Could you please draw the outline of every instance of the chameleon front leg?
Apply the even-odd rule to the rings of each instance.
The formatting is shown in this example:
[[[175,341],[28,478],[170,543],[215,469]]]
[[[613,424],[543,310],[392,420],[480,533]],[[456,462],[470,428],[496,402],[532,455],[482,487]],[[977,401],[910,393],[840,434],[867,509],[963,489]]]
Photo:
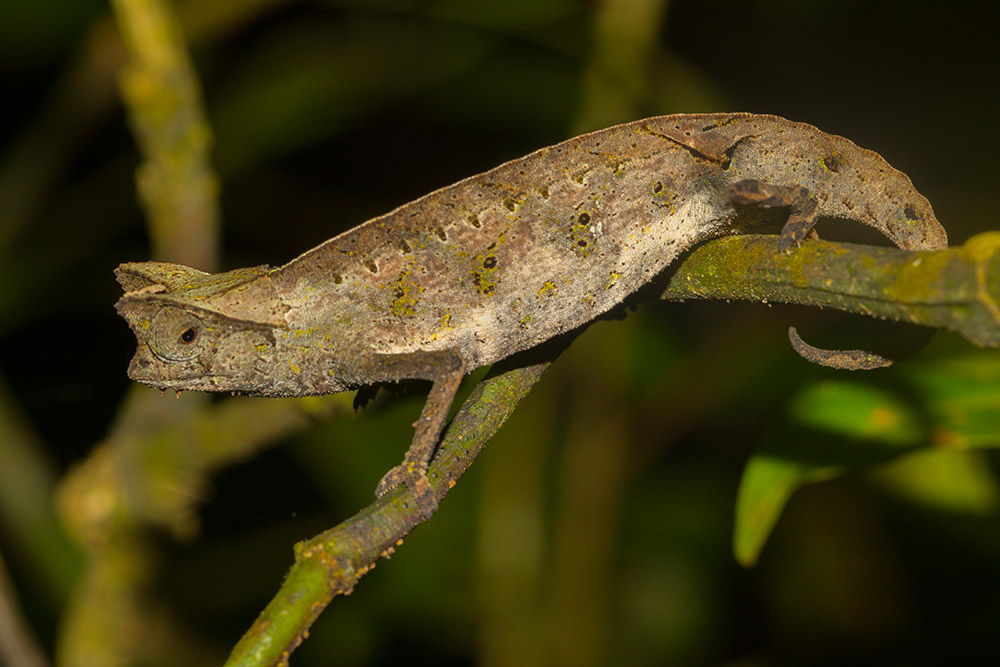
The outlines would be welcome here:
[[[817,203],[813,194],[806,188],[798,186],[776,185],[754,180],[744,180],[735,184],[731,191],[731,201],[736,204],[765,207],[788,206],[790,210],[788,219],[782,227],[778,249],[787,253],[800,245],[813,231],[817,221],[816,216]],[[794,327],[789,327],[789,338],[794,350],[810,362],[833,368],[848,370],[867,370],[892,365],[892,360],[881,355],[863,350],[827,350],[810,345],[801,338]]]
[[[431,379],[433,383],[426,402],[418,419],[414,424],[415,433],[402,463],[391,469],[381,480],[376,489],[376,496],[380,497],[395,487],[404,484],[409,488],[423,514],[429,517],[437,508],[437,500],[427,475],[427,471],[456,394],[466,371],[466,365],[455,350],[445,350],[380,357],[379,362],[380,371],[392,379]]]

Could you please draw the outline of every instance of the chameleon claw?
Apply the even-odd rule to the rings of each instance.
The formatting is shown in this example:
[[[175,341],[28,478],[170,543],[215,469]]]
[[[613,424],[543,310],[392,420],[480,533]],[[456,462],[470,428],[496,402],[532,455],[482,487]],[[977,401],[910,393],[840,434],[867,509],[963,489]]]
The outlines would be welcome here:
[[[425,471],[415,469],[405,462],[391,469],[380,481],[376,488],[375,495],[380,498],[393,489],[405,484],[413,496],[422,515],[427,518],[436,512],[438,503],[434,490]]]

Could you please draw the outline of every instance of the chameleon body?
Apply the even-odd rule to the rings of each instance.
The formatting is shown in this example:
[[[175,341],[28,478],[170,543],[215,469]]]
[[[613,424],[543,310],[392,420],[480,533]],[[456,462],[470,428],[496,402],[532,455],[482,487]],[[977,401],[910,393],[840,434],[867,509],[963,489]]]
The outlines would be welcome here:
[[[434,381],[406,461],[383,479],[380,492],[405,481],[425,507],[432,510],[425,470],[462,375],[593,321],[662,272],[678,255],[704,239],[743,231],[756,208],[787,207],[789,214],[782,232],[782,246],[789,250],[808,234],[818,217],[851,219],[875,228],[904,250],[946,247],[946,235],[928,203],[906,177],[873,152],[807,125],[771,116],[743,114],[693,114],[651,118],[576,137],[439,190],[345,232],[278,268],[258,267],[211,275],[180,265],[150,262],[122,264],[115,272],[126,293],[115,305],[137,336],[140,346],[128,370],[132,379],[164,389],[238,392],[262,396],[295,396],[331,393],[379,382],[416,378]]]

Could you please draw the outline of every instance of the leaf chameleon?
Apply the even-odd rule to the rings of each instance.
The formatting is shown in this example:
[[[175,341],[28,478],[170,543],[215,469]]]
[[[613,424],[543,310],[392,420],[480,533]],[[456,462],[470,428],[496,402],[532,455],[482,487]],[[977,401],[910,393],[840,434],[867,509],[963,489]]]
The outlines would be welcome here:
[[[404,461],[381,480],[377,494],[405,482],[426,514],[436,508],[426,470],[461,379],[468,371],[497,361],[590,322],[651,281],[685,250],[708,238],[745,231],[763,209],[788,210],[780,247],[792,252],[821,217],[854,220],[875,228],[904,250],[945,248],[946,235],[927,201],[904,175],[875,153],[813,127],[772,116],[743,114],[690,114],[645,119],[576,137],[434,192],[335,237],[278,268],[262,266],[212,274],[175,264],[148,262],[122,264],[115,273],[126,294],[115,305],[138,338],[138,349],[127,371],[132,379],[164,389],[238,392],[260,396],[299,396],[331,393],[399,379],[430,379],[432,386]],[[829,365],[855,368],[873,364],[864,357],[815,349],[798,340],[795,346],[808,358]]]

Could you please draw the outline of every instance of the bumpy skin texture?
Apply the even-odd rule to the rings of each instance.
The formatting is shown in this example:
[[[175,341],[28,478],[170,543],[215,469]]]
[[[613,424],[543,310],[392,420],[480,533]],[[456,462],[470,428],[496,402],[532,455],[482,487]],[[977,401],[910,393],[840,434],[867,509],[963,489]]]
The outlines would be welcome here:
[[[138,337],[139,348],[129,368],[130,378],[162,388],[231,391],[269,397],[330,393],[380,381],[417,377],[436,381],[407,461],[382,487],[405,480],[414,484],[423,473],[461,375],[588,323],[649,282],[686,249],[708,238],[745,230],[748,209],[783,206],[790,210],[782,235],[787,249],[801,241],[820,217],[852,219],[877,229],[902,249],[933,249],[947,246],[946,235],[925,198],[915,191],[909,179],[875,153],[806,125],[771,116],[743,114],[694,114],[651,118],[576,137],[442,189],[337,236],[279,268],[259,267],[212,275],[176,265],[149,262],[122,264],[116,273],[126,292],[116,306]]]

